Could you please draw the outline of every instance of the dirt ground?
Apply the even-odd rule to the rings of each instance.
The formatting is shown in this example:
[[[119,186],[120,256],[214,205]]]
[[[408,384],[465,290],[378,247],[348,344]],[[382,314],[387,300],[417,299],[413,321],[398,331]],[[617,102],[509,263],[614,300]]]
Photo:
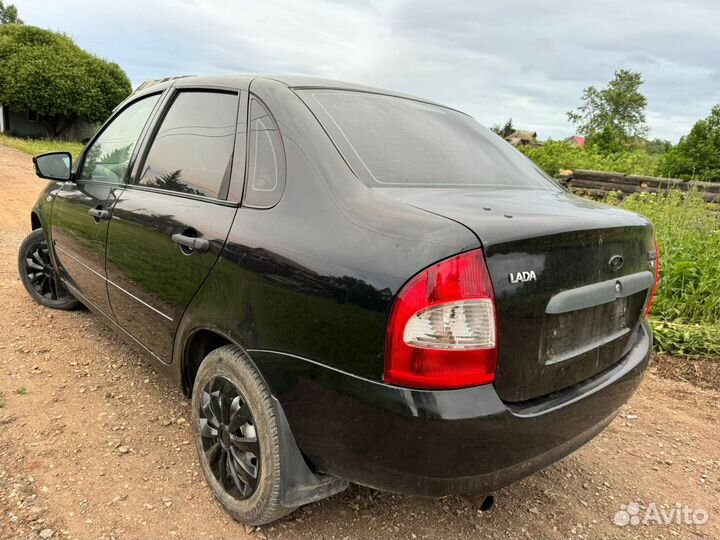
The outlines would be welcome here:
[[[225,516],[204,483],[191,438],[188,401],[146,361],[87,311],[59,312],[40,307],[29,299],[16,274],[16,249],[29,228],[29,211],[44,182],[33,175],[30,157],[0,145],[0,429],[0,538],[163,539],[173,538],[402,539],[561,538],[720,538],[720,391],[662,377],[652,368],[637,394],[606,431],[577,453],[544,471],[498,492],[495,510],[483,515],[456,497],[435,500],[396,496],[354,486],[342,494],[303,508],[275,524],[253,531]],[[709,520],[704,525],[656,524],[618,526],[612,522],[616,513],[632,502],[640,504],[640,518],[652,502],[667,513],[678,503],[707,513]]]

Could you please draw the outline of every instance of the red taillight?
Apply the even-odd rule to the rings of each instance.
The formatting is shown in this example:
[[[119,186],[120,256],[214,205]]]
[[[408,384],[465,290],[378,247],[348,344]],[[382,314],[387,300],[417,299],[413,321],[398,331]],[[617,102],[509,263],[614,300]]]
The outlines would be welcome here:
[[[494,382],[497,362],[497,334],[494,296],[489,274],[481,250],[473,250],[442,261],[426,269],[409,281],[398,294],[391,310],[386,340],[385,361],[385,382],[408,387],[442,389],[466,387]]]
[[[654,241],[655,251],[655,259],[654,263],[655,267],[655,278],[649,301],[644,315],[644,320],[649,316],[656,292],[658,284],[660,272],[660,256],[658,247],[657,240]]]

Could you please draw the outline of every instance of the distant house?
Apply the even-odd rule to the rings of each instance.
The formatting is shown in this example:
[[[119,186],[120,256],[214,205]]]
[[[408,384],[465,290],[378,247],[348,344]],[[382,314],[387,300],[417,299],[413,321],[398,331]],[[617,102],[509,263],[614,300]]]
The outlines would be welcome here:
[[[4,106],[0,105],[0,132],[22,137],[39,138],[46,138],[49,136],[48,125],[48,118],[43,114],[27,110],[23,111],[11,110]],[[95,126],[88,122],[83,120],[75,120],[66,131],[63,132],[62,138],[69,140],[75,140],[80,141],[92,137],[95,131]],[[64,125],[64,120],[62,117],[59,124]]]
[[[585,146],[586,142],[586,141],[585,137],[581,136],[572,136],[568,138],[567,137],[566,142],[574,146],[581,147],[581,148]]]
[[[509,135],[505,137],[505,140],[514,146],[542,146],[542,142],[537,140],[537,133],[534,131],[520,130],[516,130]]]

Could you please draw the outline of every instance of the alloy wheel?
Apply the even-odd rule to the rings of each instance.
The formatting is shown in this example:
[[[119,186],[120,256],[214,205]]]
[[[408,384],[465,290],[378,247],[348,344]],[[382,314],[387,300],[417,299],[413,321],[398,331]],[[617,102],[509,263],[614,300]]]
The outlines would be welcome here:
[[[50,258],[48,247],[46,241],[30,245],[25,254],[25,272],[34,291],[39,295],[50,300],[56,300],[68,297],[67,292],[58,287],[57,279]]]
[[[237,499],[247,499],[255,492],[260,472],[260,448],[256,432],[255,421],[246,400],[236,385],[225,376],[216,376],[210,380],[203,390],[199,415],[200,429],[203,451],[213,475],[227,493]]]

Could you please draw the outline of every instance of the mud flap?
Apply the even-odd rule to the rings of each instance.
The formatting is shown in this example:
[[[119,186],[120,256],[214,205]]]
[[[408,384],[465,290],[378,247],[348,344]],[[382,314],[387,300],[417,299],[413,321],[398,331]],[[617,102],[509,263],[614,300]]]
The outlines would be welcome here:
[[[323,499],[336,494],[348,488],[349,482],[332,476],[313,473],[308,466],[297,445],[282,407],[278,400],[273,396],[273,401],[275,405],[281,456],[281,475],[282,481],[280,495],[280,501],[283,507],[293,508]]]

